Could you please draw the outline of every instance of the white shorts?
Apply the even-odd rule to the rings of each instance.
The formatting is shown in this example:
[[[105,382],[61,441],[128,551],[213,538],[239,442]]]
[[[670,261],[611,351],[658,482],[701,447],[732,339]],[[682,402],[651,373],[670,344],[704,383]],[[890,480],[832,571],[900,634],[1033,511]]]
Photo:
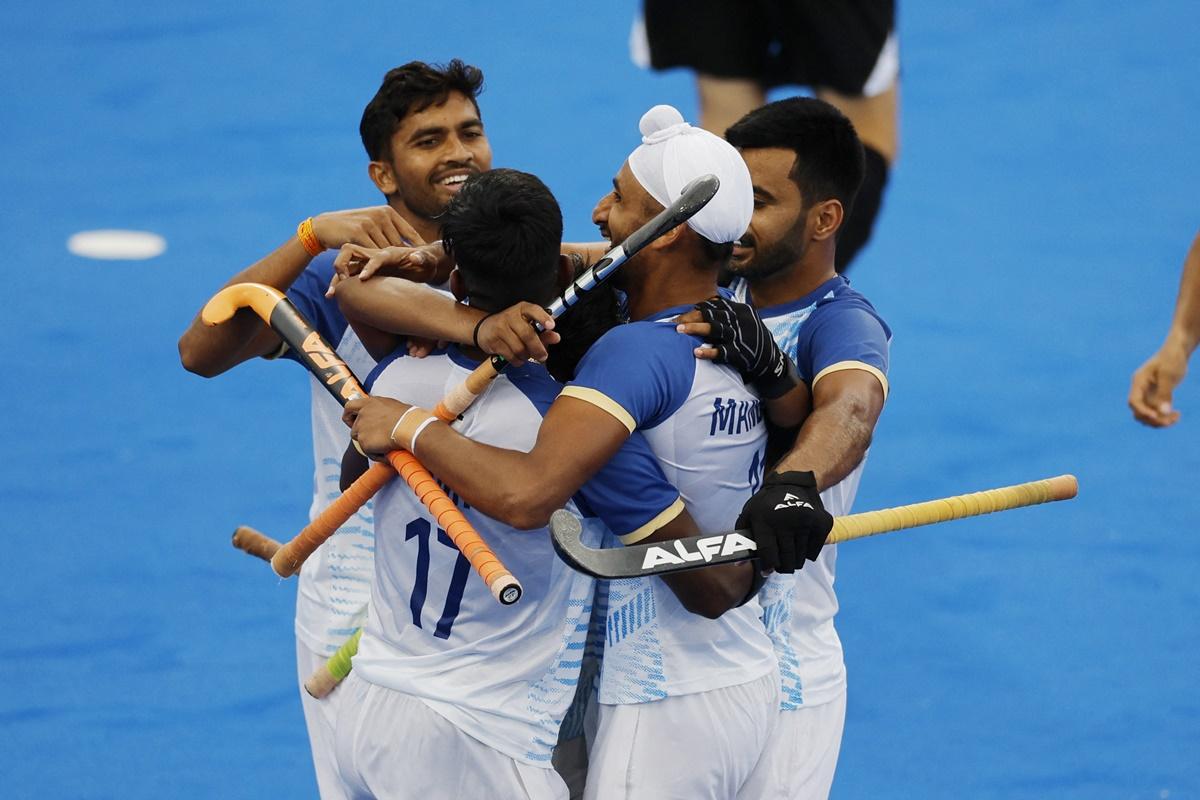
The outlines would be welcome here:
[[[774,671],[749,683],[644,703],[624,705],[600,705],[598,734],[592,752],[584,800],[728,800],[735,797],[760,759],[779,714],[780,684],[778,673]]]
[[[844,691],[832,701],[818,705],[779,712],[779,720],[761,760],[737,798],[741,800],[825,800],[829,795],[839,755],[846,708],[846,695]]]
[[[414,697],[369,683],[352,672],[336,691],[344,694],[344,706],[339,710],[336,730],[338,771],[348,797],[388,800],[465,800],[476,798],[503,798],[507,800],[568,800],[567,786],[553,769],[525,765],[469,736]]]
[[[321,700],[314,698],[304,689],[303,684],[313,672],[327,661],[328,656],[317,654],[297,638],[296,648],[298,677],[303,711],[307,728],[320,797],[324,800],[342,800],[347,797],[338,777],[335,754],[335,730],[337,714],[345,696],[340,687]]]

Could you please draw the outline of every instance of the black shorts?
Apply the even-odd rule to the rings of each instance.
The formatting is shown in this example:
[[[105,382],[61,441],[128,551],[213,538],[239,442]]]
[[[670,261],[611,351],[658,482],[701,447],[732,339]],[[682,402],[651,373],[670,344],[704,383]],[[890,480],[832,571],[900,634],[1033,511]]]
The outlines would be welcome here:
[[[827,88],[849,95],[861,94],[894,27],[895,0],[644,0],[644,19],[651,66],[656,69],[689,67],[707,76],[754,79],[766,88],[787,84]]]

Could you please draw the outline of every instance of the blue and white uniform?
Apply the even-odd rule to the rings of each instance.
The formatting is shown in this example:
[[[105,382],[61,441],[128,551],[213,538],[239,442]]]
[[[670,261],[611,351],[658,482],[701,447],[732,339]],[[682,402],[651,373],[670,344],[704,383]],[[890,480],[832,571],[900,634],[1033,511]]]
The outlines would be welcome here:
[[[336,693],[318,702],[303,689],[302,683],[364,623],[373,570],[374,537],[372,523],[372,507],[369,502],[307,559],[298,579],[295,631],[297,640],[297,665],[300,693],[322,800],[343,797],[337,777],[333,743],[334,721],[341,700]],[[287,296],[360,379],[369,374],[376,364],[342,315],[335,300],[323,296],[331,278],[336,250],[319,254],[287,291]],[[311,377],[311,408],[314,462],[313,497],[309,514],[312,520],[340,495],[339,484],[341,457],[349,443],[349,428],[341,421],[342,409],[315,377]],[[296,358],[289,350],[283,357]]]
[[[777,714],[778,684],[774,651],[760,621],[761,609],[754,599],[713,621],[687,611],[661,578],[610,581],[606,641],[600,681],[600,730],[593,750],[586,797],[732,798],[757,761]],[[608,412],[632,431],[641,431],[701,531],[731,530],[744,502],[762,482],[766,436],[760,401],[732,369],[693,357],[697,339],[677,334],[672,319],[689,308],[680,306],[609,331],[588,351],[562,395],[588,402]]]
[[[812,768],[822,774],[807,782],[808,788],[778,795],[782,797],[827,796],[828,782],[822,794],[819,787],[825,776],[832,782],[844,714],[846,675],[841,644],[833,624],[838,607],[834,586],[837,547],[825,546],[818,559],[792,575],[773,574],[759,593],[764,623],[778,656],[782,687],[781,722],[773,743],[790,742],[778,771],[796,788],[809,770],[797,763],[798,753],[809,752],[822,763]],[[842,277],[835,276],[802,299],[757,310],[779,346],[795,361],[799,374],[813,388],[827,375],[843,370],[863,370],[878,379],[887,397],[890,330],[871,304]],[[845,479],[821,492],[822,505],[835,517],[850,513],[866,461],[865,457]],[[823,726],[827,747],[815,747],[811,725],[803,734],[793,729],[806,724],[789,712],[837,703],[842,713],[828,714],[830,722]],[[747,283],[739,278],[731,285],[735,300],[750,303]]]
[[[453,780],[461,797],[565,797],[566,787],[550,767],[560,725],[576,690],[596,585],[594,579],[571,570],[554,554],[547,529],[519,531],[490,518],[450,495],[502,561],[524,584],[523,600],[514,606],[501,606],[406,484],[394,481],[376,498],[377,559],[370,611],[346,689],[356,709],[339,715],[339,770],[354,791],[385,796],[400,786],[404,796],[446,796],[446,780]],[[645,526],[658,527],[680,512],[679,494],[666,481],[652,454],[641,439],[633,439],[579,492],[568,507],[584,520],[584,542],[598,547],[610,528],[618,534],[638,534]],[[530,363],[504,371],[454,425],[461,434],[484,444],[524,452],[533,448],[543,415],[562,388],[541,365]],[[417,360],[400,354],[381,362],[370,382],[370,392],[430,408],[478,365],[453,347],[430,357]],[[430,729],[379,714],[375,704],[414,703]]]

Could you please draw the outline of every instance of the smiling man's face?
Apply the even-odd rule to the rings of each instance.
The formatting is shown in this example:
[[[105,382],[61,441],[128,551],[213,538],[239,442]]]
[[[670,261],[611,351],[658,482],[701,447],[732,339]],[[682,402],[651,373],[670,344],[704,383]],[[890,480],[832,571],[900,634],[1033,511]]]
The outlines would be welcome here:
[[[729,272],[753,280],[768,277],[798,264],[805,253],[807,238],[807,210],[792,174],[796,156],[792,150],[780,148],[755,148],[742,151],[753,181],[754,209],[750,227],[735,246]]]
[[[384,192],[399,200],[414,215],[432,220],[442,213],[468,176],[491,169],[492,152],[474,101],[459,92],[451,92],[445,102],[407,115],[391,138],[391,155],[387,162],[394,180],[394,192]]]

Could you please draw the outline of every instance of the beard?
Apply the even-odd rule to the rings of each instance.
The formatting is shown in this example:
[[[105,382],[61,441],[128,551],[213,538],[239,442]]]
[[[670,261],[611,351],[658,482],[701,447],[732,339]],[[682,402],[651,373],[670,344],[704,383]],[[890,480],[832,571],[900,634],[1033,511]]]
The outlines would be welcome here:
[[[762,249],[756,248],[752,257],[747,262],[739,263],[735,260],[729,264],[729,273],[754,281],[773,276],[800,262],[806,251],[805,243],[801,240],[796,245],[788,244],[793,232],[789,230],[789,234],[768,248]]]

